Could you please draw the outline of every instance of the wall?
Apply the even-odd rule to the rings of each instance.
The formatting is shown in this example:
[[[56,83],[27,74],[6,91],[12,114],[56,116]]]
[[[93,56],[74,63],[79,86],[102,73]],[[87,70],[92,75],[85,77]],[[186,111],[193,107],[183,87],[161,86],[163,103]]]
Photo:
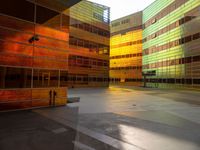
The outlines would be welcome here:
[[[83,1],[70,8],[69,12],[70,16],[70,35],[69,42],[70,46],[69,57],[69,87],[108,87],[108,82],[109,52],[110,29],[109,26],[110,11],[108,7],[87,1]]]
[[[144,26],[143,35],[143,72],[146,74],[153,72],[157,74],[150,76],[148,76],[146,81],[148,86],[153,87],[175,87],[180,88],[185,87],[198,88],[200,84],[200,44],[199,46],[200,38],[200,0],[157,0],[143,11],[143,22]]]
[[[133,14],[116,20],[111,22],[111,32],[110,51],[110,83],[112,84],[133,85],[138,86],[142,85],[142,12],[138,12],[138,13]]]
[[[0,5],[0,110],[23,109],[37,107],[50,106],[65,105],[67,101],[67,80],[68,62],[69,17],[62,12],[63,8],[60,10],[52,8],[48,8],[48,6],[43,6],[43,1],[38,0],[30,2],[23,0],[17,1],[7,0]],[[63,21],[61,20],[68,20],[68,21]]]

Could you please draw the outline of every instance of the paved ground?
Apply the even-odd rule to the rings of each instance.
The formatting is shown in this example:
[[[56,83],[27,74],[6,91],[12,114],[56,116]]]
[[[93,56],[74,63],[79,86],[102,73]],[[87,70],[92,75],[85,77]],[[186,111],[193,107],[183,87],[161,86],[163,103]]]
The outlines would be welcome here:
[[[103,88],[73,89],[69,90],[69,96],[79,96],[81,102],[67,105],[66,107],[51,108],[20,112],[0,114],[0,150],[9,150],[15,147],[20,150],[43,150],[45,149],[52,150],[114,150],[118,149],[123,150],[200,150],[200,91],[165,90],[125,87],[112,87],[110,88]]]

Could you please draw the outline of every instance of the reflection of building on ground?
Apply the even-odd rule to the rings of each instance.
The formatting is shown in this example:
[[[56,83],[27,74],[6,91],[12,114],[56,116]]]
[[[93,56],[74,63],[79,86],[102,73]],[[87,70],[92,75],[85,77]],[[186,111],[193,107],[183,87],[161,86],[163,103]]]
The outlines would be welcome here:
[[[111,32],[110,51],[110,80],[111,84],[133,85],[140,86],[142,82],[142,12],[138,12],[138,13],[133,14],[116,20],[111,22]]]
[[[155,75],[146,76],[146,85],[153,87],[185,87],[183,86],[192,87],[199,87],[200,83],[200,17],[200,0],[169,0],[165,1],[161,0],[157,0],[143,11],[143,23],[144,27],[143,36],[143,73],[148,74],[155,71]]]
[[[109,75],[108,77],[109,61],[109,43],[110,33],[109,26],[110,20],[109,22],[110,11],[108,7],[87,1],[82,1],[70,8],[70,25],[69,32],[70,30],[69,44],[70,48],[69,53],[69,68],[68,83],[69,87],[89,87],[108,86],[108,81]]]
[[[19,1],[7,0],[2,2],[0,6],[0,81],[0,110],[11,109],[19,109],[35,107],[65,105],[67,97],[67,81],[68,67],[67,63],[68,53],[69,27],[69,18],[64,11],[69,8],[69,4],[74,4],[79,1],[69,1],[65,4],[57,1],[43,0],[32,1],[22,0]]]

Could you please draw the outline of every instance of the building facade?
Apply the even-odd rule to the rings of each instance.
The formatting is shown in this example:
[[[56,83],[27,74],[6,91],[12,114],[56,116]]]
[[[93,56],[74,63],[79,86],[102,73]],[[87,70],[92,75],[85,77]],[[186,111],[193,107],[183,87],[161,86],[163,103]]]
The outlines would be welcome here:
[[[154,87],[200,87],[200,21],[200,0],[157,0],[146,8],[143,12],[143,22],[144,26],[143,35],[143,73],[146,77],[145,82],[147,86]]]
[[[139,86],[142,85],[142,12],[137,12],[137,13],[121,18],[111,22],[111,30],[110,51],[110,72],[109,70],[110,78],[110,84],[114,84],[131,85]]]
[[[108,72],[109,68],[109,49],[110,31],[109,27],[110,19],[110,10],[108,7],[87,1],[82,1],[69,9],[70,23],[69,34],[70,32],[69,39],[69,68],[68,83],[69,87],[99,87],[108,86],[108,80],[109,76]]]
[[[65,105],[67,101],[67,84],[68,64],[69,18],[65,13],[65,9],[67,9],[69,3],[63,4],[56,0],[54,2],[47,0],[29,0],[31,1],[23,0],[6,0],[0,4],[0,110],[21,109],[40,107]]]

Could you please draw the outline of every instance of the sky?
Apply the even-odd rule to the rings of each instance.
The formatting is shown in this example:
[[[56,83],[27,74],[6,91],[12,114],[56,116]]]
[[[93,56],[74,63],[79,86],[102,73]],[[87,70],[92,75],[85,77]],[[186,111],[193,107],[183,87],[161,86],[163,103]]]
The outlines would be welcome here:
[[[90,1],[105,5],[111,7],[111,21],[128,15],[134,13],[138,11],[140,11],[147,7],[148,5],[155,1],[156,0],[88,0]]]

